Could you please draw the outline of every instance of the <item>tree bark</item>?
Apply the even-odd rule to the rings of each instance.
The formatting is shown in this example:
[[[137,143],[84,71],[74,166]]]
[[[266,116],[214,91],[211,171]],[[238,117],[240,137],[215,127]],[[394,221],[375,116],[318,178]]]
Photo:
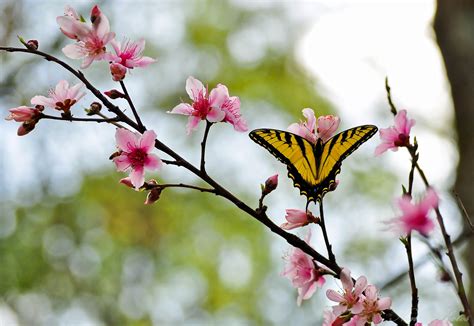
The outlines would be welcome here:
[[[443,57],[447,74],[451,87],[451,91],[454,107],[458,139],[459,162],[454,190],[457,192],[471,218],[474,214],[474,90],[474,0],[438,0],[434,24],[437,41]],[[469,288],[467,289],[471,307],[474,305],[474,249],[474,240],[471,236],[464,254],[467,269],[467,273]],[[464,228],[470,227],[466,222]]]

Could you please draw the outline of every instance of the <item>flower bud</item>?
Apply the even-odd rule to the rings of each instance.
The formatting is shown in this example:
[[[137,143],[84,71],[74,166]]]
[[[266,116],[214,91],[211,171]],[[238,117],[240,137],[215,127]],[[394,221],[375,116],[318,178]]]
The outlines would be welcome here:
[[[278,184],[278,174],[275,174],[267,179],[265,182],[265,184],[262,188],[262,194],[266,195],[268,194],[277,188]]]
[[[88,116],[91,116],[96,114],[99,113],[102,107],[102,105],[101,104],[97,102],[93,102],[92,104],[91,102],[90,108],[85,110],[86,111]]]
[[[157,201],[160,197],[162,190],[162,188],[161,187],[157,187],[153,189],[148,193],[145,203],[144,201],[145,206],[146,205],[148,205],[152,204]]]
[[[27,134],[32,131],[35,127],[36,123],[36,121],[28,121],[30,122],[25,122],[18,128],[17,133],[18,136],[22,136]]]
[[[121,92],[115,89],[112,89],[112,90],[104,92],[105,95],[112,99],[123,98],[125,98],[125,95]]]
[[[118,63],[111,63],[110,66],[110,71],[112,75],[113,80],[116,81],[120,81],[124,79],[126,74],[127,68],[122,65]]]
[[[124,185],[130,188],[134,188],[133,184],[132,183],[130,178],[128,177],[120,179],[119,183]]]
[[[26,47],[31,50],[37,50],[39,46],[39,44],[37,40],[30,40],[26,42]]]

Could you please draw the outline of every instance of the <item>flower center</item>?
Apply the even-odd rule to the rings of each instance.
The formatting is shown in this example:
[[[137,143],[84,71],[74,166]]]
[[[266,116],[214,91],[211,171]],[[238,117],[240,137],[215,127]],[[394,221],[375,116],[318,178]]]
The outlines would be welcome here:
[[[74,99],[67,99],[62,102],[56,102],[55,105],[56,105],[55,109],[64,111],[65,112],[69,111],[72,105],[73,106],[77,101]]]
[[[209,100],[201,95],[200,95],[198,100],[193,103],[193,107],[195,111],[193,113],[194,116],[199,116],[202,120],[206,119],[208,113],[210,108]]]
[[[144,166],[147,155],[147,153],[140,148],[137,148],[127,154],[127,156],[133,169]]]
[[[409,135],[401,133],[402,134],[399,134],[398,138],[399,139],[394,142],[395,146],[401,147],[405,147],[409,145]]]

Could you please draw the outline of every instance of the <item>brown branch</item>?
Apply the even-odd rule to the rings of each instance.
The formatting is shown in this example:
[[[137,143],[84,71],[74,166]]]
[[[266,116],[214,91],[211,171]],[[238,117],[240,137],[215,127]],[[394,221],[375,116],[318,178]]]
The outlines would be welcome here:
[[[334,261],[328,259],[323,256],[308,244],[297,236],[287,232],[271,221],[264,210],[253,209],[223,187],[213,179],[203,170],[197,168],[156,138],[155,143],[155,147],[171,157],[175,160],[173,164],[180,166],[185,168],[200,178],[213,188],[216,195],[223,197],[231,202],[237,207],[267,227],[272,232],[285,239],[291,245],[302,250],[316,261],[324,265],[335,273],[339,277],[342,268]],[[120,120],[141,133],[145,132],[146,128],[136,123],[123,113],[118,107],[114,105],[98,90],[86,79],[82,72],[78,71],[59,59],[46,53],[37,50],[9,47],[0,47],[0,51],[15,52],[23,52],[41,56],[48,60],[58,64],[70,72],[85,84],[88,89],[112,112],[116,114]],[[385,320],[392,321],[400,326],[408,325],[391,309],[387,309],[383,313]]]
[[[205,153],[207,140],[210,129],[213,123],[206,120],[206,125],[205,130],[201,144],[201,152],[200,169],[203,173],[207,174],[205,168]]]
[[[145,128],[138,125],[120,110],[120,108],[111,103],[103,94],[88,81],[82,72],[73,68],[69,65],[63,61],[51,55],[38,50],[22,48],[12,47],[8,47],[0,46],[0,51],[13,52],[18,52],[27,53],[35,55],[40,56],[47,60],[55,63],[61,66],[68,71],[85,84],[86,88],[98,99],[107,107],[109,111],[115,113],[119,117],[121,121],[127,124],[133,128],[143,133],[145,130]]]
[[[111,123],[115,122],[120,121],[118,117],[112,118],[86,118],[68,117],[52,116],[41,113],[39,116],[39,119],[59,120],[64,121],[68,121],[73,122],[71,121],[83,122],[87,122],[106,123]]]
[[[125,96],[125,98],[127,101],[132,111],[136,121],[139,127],[145,130],[146,129],[141,120],[136,109],[130,96],[123,81],[120,81],[120,84]]]

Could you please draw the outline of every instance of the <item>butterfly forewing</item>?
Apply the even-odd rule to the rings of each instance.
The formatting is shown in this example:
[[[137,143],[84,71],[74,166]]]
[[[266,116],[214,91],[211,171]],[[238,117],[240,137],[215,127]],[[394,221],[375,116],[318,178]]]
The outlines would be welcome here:
[[[335,174],[339,173],[340,166],[343,160],[353,152],[361,145],[373,136],[377,131],[377,127],[370,125],[365,125],[363,126],[355,127],[344,131],[334,136],[325,143],[321,155],[321,163],[319,167],[318,176],[319,174],[318,182],[321,183],[326,179],[331,176],[335,179]]]

